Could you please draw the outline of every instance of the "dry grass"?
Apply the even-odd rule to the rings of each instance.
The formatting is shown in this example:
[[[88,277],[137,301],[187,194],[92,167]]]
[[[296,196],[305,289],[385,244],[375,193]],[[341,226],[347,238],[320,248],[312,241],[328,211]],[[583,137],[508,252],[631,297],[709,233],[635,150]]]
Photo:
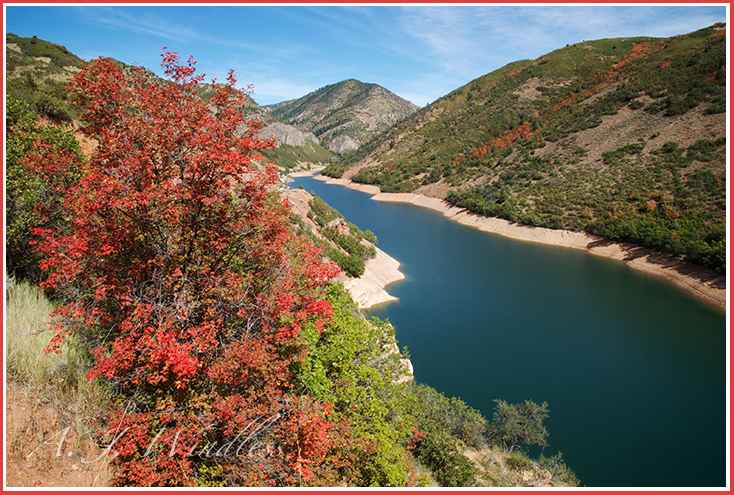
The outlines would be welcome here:
[[[55,305],[46,298],[42,290],[27,283],[9,283],[6,287],[6,319],[5,323],[6,353],[6,370],[10,378],[34,386],[50,387],[54,392],[68,392],[89,397],[97,395],[99,390],[85,378],[88,365],[88,353],[72,338],[62,345],[60,354],[44,352],[52,337],[48,324],[49,316]]]
[[[109,398],[102,387],[87,380],[85,376],[89,361],[86,352],[72,340],[63,345],[61,354],[44,352],[52,336],[48,328],[49,314],[55,307],[38,288],[25,283],[10,282],[6,285],[5,316],[5,353],[6,361],[5,408],[6,482],[8,486],[106,486],[110,480],[109,458],[99,454],[103,451],[95,444],[92,425],[102,414]]]
[[[64,353],[63,358],[58,355],[47,354],[43,352],[51,338],[47,323],[49,314],[54,308],[53,304],[48,300],[40,290],[26,283],[15,283],[11,281],[6,286],[5,338],[7,371],[12,378],[36,384],[45,384],[52,375],[54,370],[64,365],[64,361],[68,361],[68,356]]]

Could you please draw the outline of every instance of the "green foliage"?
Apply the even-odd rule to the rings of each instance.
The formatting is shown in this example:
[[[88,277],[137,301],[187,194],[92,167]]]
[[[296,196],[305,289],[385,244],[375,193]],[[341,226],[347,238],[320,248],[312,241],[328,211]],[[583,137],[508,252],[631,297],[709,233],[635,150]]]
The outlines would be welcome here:
[[[435,429],[435,425],[430,424],[425,428],[426,436],[417,446],[414,453],[423,463],[431,468],[434,476],[442,486],[451,487],[475,486],[477,477],[479,473],[477,469],[471,461],[461,453],[459,443],[444,430]]]
[[[323,227],[336,218],[343,218],[339,213],[319,197],[312,194],[313,198],[309,203],[310,209],[308,216],[320,226]]]
[[[398,395],[393,392],[397,381],[406,376],[406,371],[400,360],[400,354],[385,351],[394,341],[394,329],[387,323],[374,319],[367,321],[361,314],[341,283],[334,283],[327,289],[326,298],[334,311],[330,323],[320,331],[314,326],[305,326],[299,337],[308,346],[309,351],[302,361],[293,365],[294,387],[312,394],[316,399],[334,404],[333,420],[341,425],[339,431],[349,432],[349,438],[332,440],[335,455],[339,454],[344,461],[339,469],[340,477],[351,484],[359,486],[404,486],[408,481],[409,466],[406,461],[404,446],[411,433],[411,417],[398,413],[402,407]]]
[[[365,268],[364,260],[355,254],[346,254],[334,248],[327,248],[324,253],[344,271],[346,272],[349,277],[358,278],[364,274]]]
[[[546,448],[548,433],[543,423],[548,416],[549,412],[547,403],[538,404],[532,401],[526,400],[521,404],[510,404],[503,400],[497,400],[494,415],[494,421],[489,432],[489,437],[506,451],[512,453],[518,445],[528,446],[535,445]]]
[[[476,483],[477,469],[463,454],[463,445],[470,445],[477,448],[486,447],[485,432],[488,423],[479,412],[471,408],[458,398],[448,399],[433,388],[420,384],[412,384],[404,393],[402,402],[407,414],[414,418],[418,428],[424,437],[419,441],[413,453],[422,463],[430,468],[438,482],[445,486],[472,486]]]
[[[11,43],[16,44],[21,53],[31,58],[49,57],[50,63],[60,68],[67,67],[81,67],[83,63],[82,59],[70,53],[65,46],[60,45],[39,39],[35,36],[28,38],[21,37],[11,33],[6,33],[6,43]]]
[[[263,156],[277,165],[282,170],[286,172],[296,169],[304,164],[328,163],[334,159],[334,155],[323,147],[316,143],[309,141],[305,146],[294,146],[281,143],[278,147],[267,150],[263,150]]]
[[[410,390],[412,401],[411,406],[416,417],[422,419],[421,426],[433,424],[438,428],[447,431],[452,436],[460,440],[465,444],[477,448],[482,448],[486,446],[486,433],[488,426],[486,419],[477,410],[472,408],[460,399],[446,397],[432,388],[421,384],[413,384]]]
[[[605,164],[609,165],[613,165],[619,160],[626,157],[627,155],[636,154],[640,154],[644,146],[641,144],[634,143],[619,148],[616,150],[603,153],[603,160]]]
[[[611,240],[637,243],[699,263],[724,273],[726,265],[726,242],[724,213],[726,206],[726,174],[718,168],[724,159],[725,138],[714,141],[702,140],[685,149],[675,142],[666,142],[647,161],[647,167],[656,183],[663,183],[643,196],[638,196],[636,191],[645,190],[638,185],[619,191],[618,198],[625,201],[616,201],[613,207],[599,208],[598,213],[599,218],[591,224],[590,229]],[[682,177],[679,170],[696,166]]]
[[[76,111],[69,101],[69,96],[64,90],[65,84],[61,82],[49,79],[37,84],[28,72],[24,78],[14,79],[7,80],[7,95],[27,102],[35,113],[48,117],[50,119],[60,121],[72,121],[77,115]]]
[[[62,228],[69,220],[62,214],[44,215],[36,207],[41,203],[58,203],[63,201],[61,191],[76,182],[81,175],[84,156],[71,128],[60,127],[50,124],[40,124],[29,103],[7,96],[6,102],[6,271],[16,277],[37,283],[42,279],[39,264],[40,256],[30,243],[35,239],[31,231],[36,228]],[[27,158],[35,154],[51,154],[62,153],[72,159],[73,165],[62,174],[54,174],[53,180],[59,188],[54,187],[51,180],[40,170],[25,166]]]
[[[506,457],[505,461],[508,466],[515,470],[520,470],[520,471],[528,469],[533,466],[533,461],[529,458],[523,453],[519,451],[513,451]]]
[[[355,224],[345,222],[344,217],[315,194],[313,198],[309,202],[310,210],[307,216],[321,227],[321,232],[326,238],[334,243],[336,247],[329,247],[325,250],[325,254],[336,263],[352,278],[357,278],[364,274],[365,268],[365,261],[375,256],[376,252],[375,245],[378,238],[370,231],[363,232]],[[341,233],[346,225],[348,233]]]
[[[642,154],[644,142],[632,143],[602,154],[606,169],[594,171],[573,167],[556,173],[557,165],[538,159],[515,163],[499,176],[498,180],[479,186],[449,191],[447,199],[451,203],[479,214],[498,217],[542,227],[582,230],[616,241],[632,242],[693,261],[721,272],[725,270],[725,242],[726,176],[724,171],[726,139],[700,140],[687,149],[670,140],[648,154]],[[566,147],[569,159],[575,153],[569,143]],[[691,169],[683,175],[680,171]]]
[[[23,38],[7,32],[6,42],[12,45],[6,49],[6,70],[8,74],[6,82],[6,94],[18,99],[26,101],[34,112],[54,120],[69,121],[77,117],[77,110],[70,104],[65,81],[59,79],[70,78],[71,71],[83,66],[84,62],[63,47],[37,38]]]

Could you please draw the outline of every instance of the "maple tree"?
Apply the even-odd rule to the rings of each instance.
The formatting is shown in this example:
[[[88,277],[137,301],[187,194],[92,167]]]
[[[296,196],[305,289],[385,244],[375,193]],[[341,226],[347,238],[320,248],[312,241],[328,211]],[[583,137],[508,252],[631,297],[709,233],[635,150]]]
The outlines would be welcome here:
[[[38,205],[47,215],[62,210],[69,223],[62,229],[44,225],[35,230],[42,268],[48,273],[44,286],[54,289],[63,304],[55,311],[52,327],[55,333],[48,352],[59,352],[59,344],[71,333],[84,339],[94,359],[87,378],[107,381],[121,399],[104,423],[119,466],[117,483],[132,485],[294,485],[309,480],[328,446],[330,405],[300,394],[292,385],[291,366],[303,358],[307,348],[297,337],[304,323],[321,330],[333,312],[322,291],[338,268],[323,261],[319,251],[289,231],[287,204],[274,192],[279,182],[274,168],[263,162],[258,150],[274,147],[273,141],[258,138],[259,123],[243,120],[248,91],[238,90],[232,71],[223,85],[212,81],[213,93],[205,103],[198,95],[205,77],[197,74],[192,57],[183,63],[176,53],[164,52],[162,66],[169,80],[160,80],[141,68],[123,70],[103,57],[88,64],[70,83],[76,104],[84,107],[84,131],[100,143],[83,167],[79,181],[66,186],[62,202]],[[54,153],[32,155],[28,166],[47,171],[64,163]]]

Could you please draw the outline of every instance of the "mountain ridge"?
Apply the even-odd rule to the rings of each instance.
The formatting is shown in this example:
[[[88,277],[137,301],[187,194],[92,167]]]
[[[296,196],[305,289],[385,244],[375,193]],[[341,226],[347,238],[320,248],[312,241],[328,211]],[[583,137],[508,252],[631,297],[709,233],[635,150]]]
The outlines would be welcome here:
[[[373,83],[365,83],[352,78],[325,86],[300,98],[263,107],[269,112],[283,122],[290,124],[305,132],[313,132],[331,152],[341,153],[349,149],[357,149],[361,143],[418,109],[416,105],[396,95],[385,88]]]

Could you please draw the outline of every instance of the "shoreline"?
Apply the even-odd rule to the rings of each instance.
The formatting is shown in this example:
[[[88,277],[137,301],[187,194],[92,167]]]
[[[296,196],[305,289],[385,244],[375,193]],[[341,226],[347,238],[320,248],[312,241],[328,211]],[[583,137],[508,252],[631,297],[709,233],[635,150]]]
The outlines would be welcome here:
[[[342,273],[336,280],[343,282],[344,286],[357,304],[360,310],[367,309],[377,305],[399,300],[398,298],[388,293],[386,287],[392,283],[405,279],[405,275],[399,270],[400,263],[386,253],[375,246],[376,256],[365,261],[365,273],[358,278],[350,278]]]
[[[517,240],[575,249],[585,251],[590,254],[622,262],[631,268],[658,277],[675,285],[695,297],[722,311],[726,311],[727,298],[726,293],[726,276],[709,269],[666,254],[656,252],[649,248],[626,243],[618,243],[585,233],[536,227],[512,223],[503,219],[482,216],[449,204],[444,200],[413,193],[382,193],[377,186],[358,184],[346,179],[335,179],[313,173],[314,177],[329,184],[340,185],[372,195],[372,199],[378,201],[411,204],[428,208],[441,212],[448,218],[463,225]]]
[[[405,279],[405,275],[399,270],[400,263],[375,245],[376,253],[374,257],[365,261],[365,272],[357,279],[349,277],[342,271],[335,280],[342,282],[360,310],[367,309],[377,305],[397,300],[397,298],[388,293],[385,289],[389,284]],[[286,191],[284,195],[289,201],[291,210],[298,215],[315,230],[316,224],[307,217],[309,200],[311,196],[308,192],[291,189]],[[306,173],[302,172],[299,176],[313,175],[315,172]]]

